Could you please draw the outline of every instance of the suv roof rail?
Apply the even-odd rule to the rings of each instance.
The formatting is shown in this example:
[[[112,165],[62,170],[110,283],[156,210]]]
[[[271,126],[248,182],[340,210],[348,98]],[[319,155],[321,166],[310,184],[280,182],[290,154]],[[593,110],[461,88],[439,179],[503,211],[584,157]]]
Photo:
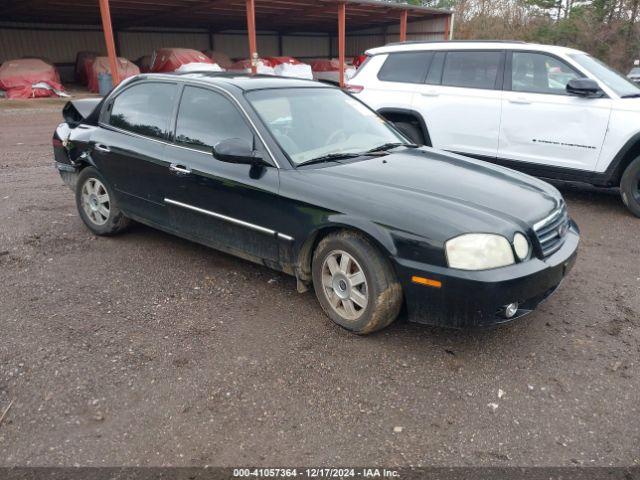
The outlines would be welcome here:
[[[528,42],[517,40],[408,40],[410,41],[398,42],[394,42],[386,44],[385,46],[394,46],[416,44],[426,44],[449,43],[509,43],[524,44]]]

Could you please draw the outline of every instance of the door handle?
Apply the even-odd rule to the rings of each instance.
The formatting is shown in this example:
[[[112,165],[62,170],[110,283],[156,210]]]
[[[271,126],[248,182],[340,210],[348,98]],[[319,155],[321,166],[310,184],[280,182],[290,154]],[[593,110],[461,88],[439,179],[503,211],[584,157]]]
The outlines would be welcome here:
[[[105,145],[100,143],[96,143],[94,147],[97,150],[104,153],[108,153],[112,151],[110,149],[109,147]]]
[[[180,164],[173,163],[169,165],[169,170],[175,173],[182,175],[187,175],[191,173],[191,169],[185,166]]]
[[[439,96],[439,93],[435,91],[430,91],[426,92],[421,92],[421,95],[424,97],[435,97]]]
[[[532,103],[528,100],[524,98],[520,97],[516,98],[509,99],[509,102],[514,104],[518,104],[527,105]]]

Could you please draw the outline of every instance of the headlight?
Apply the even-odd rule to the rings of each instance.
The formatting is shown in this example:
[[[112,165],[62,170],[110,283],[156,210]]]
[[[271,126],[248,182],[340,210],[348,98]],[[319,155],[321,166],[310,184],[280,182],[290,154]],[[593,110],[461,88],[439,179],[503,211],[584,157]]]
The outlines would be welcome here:
[[[448,263],[451,268],[466,270],[482,270],[496,268],[514,264],[515,260],[512,247],[508,240],[503,236],[492,234],[465,234],[450,240],[446,242],[446,251]]]
[[[514,241],[513,243],[515,252],[519,260],[522,261],[527,259],[529,255],[529,249],[530,251],[529,243],[527,239],[524,235],[520,233],[516,233],[514,237]]]

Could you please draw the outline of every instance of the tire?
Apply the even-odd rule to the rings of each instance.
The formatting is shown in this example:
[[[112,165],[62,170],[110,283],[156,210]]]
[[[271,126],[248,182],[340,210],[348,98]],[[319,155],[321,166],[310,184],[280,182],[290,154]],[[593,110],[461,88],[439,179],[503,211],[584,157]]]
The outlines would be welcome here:
[[[426,144],[423,133],[420,128],[415,125],[411,123],[405,122],[395,122],[394,125],[399,130],[413,142],[418,145],[424,145]]]
[[[315,250],[312,262],[312,272],[314,289],[319,302],[325,312],[335,323],[352,332],[363,335],[385,328],[397,318],[402,305],[402,290],[390,263],[372,243],[363,235],[349,231],[340,231],[322,239]]]
[[[620,186],[621,194],[623,201],[626,206],[635,216],[640,217],[640,157],[638,157],[629,164],[622,177]]]
[[[89,230],[100,236],[106,236],[118,234],[128,227],[130,221],[117,206],[112,188],[100,172],[91,166],[81,170],[76,183],[76,204],[81,218]]]

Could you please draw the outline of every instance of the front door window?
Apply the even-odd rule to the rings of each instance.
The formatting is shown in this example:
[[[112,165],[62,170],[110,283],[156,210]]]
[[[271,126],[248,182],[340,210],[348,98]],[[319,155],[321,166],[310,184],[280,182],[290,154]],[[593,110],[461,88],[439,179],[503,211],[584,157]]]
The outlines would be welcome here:
[[[519,92],[551,94],[566,94],[566,85],[571,80],[582,76],[571,67],[557,58],[542,53],[520,52],[514,52],[513,54],[511,78],[512,90]]]

